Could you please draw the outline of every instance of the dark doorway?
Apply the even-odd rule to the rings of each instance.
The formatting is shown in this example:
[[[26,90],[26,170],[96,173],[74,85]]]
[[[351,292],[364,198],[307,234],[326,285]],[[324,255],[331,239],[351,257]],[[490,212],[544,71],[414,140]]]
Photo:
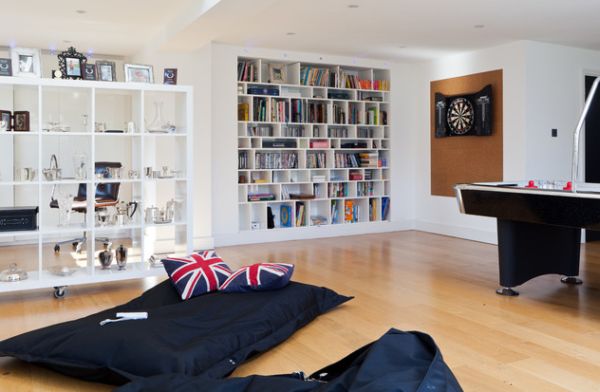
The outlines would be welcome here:
[[[600,183],[600,95],[600,90],[597,90],[596,95],[591,105],[586,118],[585,127],[585,181],[592,183]],[[586,242],[595,241],[600,241],[600,231],[596,231],[586,230]],[[596,78],[595,76],[585,76],[585,93],[587,97],[593,83]]]

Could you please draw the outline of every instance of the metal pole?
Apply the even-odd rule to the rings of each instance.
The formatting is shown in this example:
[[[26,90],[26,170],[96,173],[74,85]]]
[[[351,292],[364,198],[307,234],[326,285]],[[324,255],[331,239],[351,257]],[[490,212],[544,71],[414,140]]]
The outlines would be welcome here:
[[[586,100],[585,104],[578,123],[574,133],[573,146],[573,156],[571,178],[572,186],[572,190],[575,191],[575,186],[578,172],[579,156],[579,150],[580,134],[584,123],[587,116],[588,111],[595,96],[596,91],[600,82],[600,77],[597,77],[594,81],[591,88]]]

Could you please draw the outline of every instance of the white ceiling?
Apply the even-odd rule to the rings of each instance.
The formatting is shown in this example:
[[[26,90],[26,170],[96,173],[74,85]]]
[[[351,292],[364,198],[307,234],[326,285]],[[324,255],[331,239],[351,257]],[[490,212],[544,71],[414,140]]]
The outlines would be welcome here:
[[[3,8],[0,43],[46,48],[70,46],[62,41],[69,40],[83,53],[92,48],[96,53],[133,54],[148,46],[180,51],[192,51],[211,41],[242,45],[397,60],[432,58],[445,54],[477,49],[516,40],[534,40],[600,50],[600,0],[298,0],[80,0],[18,0]],[[78,9],[87,10],[83,15],[76,13]],[[351,3],[359,8],[348,8]]]

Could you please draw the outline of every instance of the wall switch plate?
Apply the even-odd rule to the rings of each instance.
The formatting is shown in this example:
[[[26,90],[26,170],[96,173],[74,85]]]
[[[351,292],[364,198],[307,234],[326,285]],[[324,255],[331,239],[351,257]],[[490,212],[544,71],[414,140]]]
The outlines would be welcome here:
[[[554,129],[551,129],[551,136],[553,137],[557,137],[558,133],[558,130],[556,128],[552,128]]]

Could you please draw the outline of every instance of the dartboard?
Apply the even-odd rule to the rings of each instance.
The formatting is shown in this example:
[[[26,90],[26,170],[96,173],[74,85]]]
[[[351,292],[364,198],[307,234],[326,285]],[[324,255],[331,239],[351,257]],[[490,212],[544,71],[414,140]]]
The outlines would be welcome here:
[[[447,113],[447,121],[452,133],[460,135],[467,133],[472,127],[474,120],[474,110],[472,105],[466,98],[455,98],[450,104]]]

